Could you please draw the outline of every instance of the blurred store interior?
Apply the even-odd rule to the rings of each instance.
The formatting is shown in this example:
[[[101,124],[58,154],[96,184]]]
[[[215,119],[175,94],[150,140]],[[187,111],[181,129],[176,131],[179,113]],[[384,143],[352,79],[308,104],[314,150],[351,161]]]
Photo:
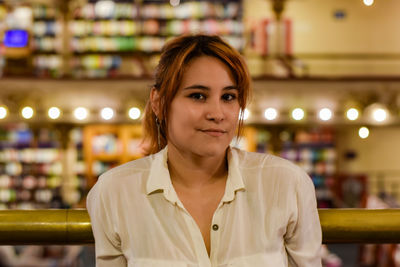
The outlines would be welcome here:
[[[247,61],[253,80],[254,96],[247,110],[243,137],[233,144],[247,150],[270,153],[289,159],[304,168],[314,182],[319,208],[397,208],[400,200],[400,39],[397,28],[400,23],[400,0],[113,0],[0,0],[0,209],[85,208],[85,196],[100,174],[114,166],[141,157],[141,119],[162,45],[173,36],[199,32],[220,35],[241,52]],[[49,266],[56,261],[61,266],[93,266],[93,246],[78,247],[1,247],[0,259],[8,259],[9,266],[24,266],[23,262],[37,260],[39,266]],[[325,247],[324,266],[400,266],[400,254],[397,245],[333,245]]]

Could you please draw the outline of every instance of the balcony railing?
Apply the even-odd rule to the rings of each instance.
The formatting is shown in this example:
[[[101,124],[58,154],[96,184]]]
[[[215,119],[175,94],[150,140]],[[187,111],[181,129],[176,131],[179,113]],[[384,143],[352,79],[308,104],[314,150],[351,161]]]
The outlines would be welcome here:
[[[57,244],[63,244],[67,245],[78,244],[88,244],[95,243],[91,229],[90,219],[86,210],[4,210],[0,212],[0,245]],[[320,220],[323,234],[323,243],[400,243],[400,209],[381,209],[377,210],[357,209],[319,209]]]

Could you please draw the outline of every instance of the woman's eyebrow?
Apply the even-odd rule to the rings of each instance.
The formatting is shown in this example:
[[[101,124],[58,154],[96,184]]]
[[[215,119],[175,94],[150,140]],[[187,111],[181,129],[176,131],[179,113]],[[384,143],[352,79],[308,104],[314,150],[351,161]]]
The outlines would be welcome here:
[[[204,90],[210,90],[210,88],[206,86],[197,84],[196,84],[183,88],[183,90],[197,89]],[[230,85],[232,86],[227,86],[222,89],[224,90],[238,90],[238,87],[234,85]]]
[[[210,90],[210,88],[206,86],[197,84],[196,84],[183,88],[183,90],[197,89],[206,90]]]
[[[233,85],[231,86],[227,86],[222,89],[224,90],[239,90],[239,88],[237,86]]]

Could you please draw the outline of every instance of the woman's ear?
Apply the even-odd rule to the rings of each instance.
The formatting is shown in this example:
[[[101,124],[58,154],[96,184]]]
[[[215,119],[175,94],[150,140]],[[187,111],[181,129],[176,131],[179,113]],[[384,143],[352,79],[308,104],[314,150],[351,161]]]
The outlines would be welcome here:
[[[155,115],[159,118],[160,112],[160,96],[158,91],[154,86],[151,90],[150,95],[150,99],[151,107]]]

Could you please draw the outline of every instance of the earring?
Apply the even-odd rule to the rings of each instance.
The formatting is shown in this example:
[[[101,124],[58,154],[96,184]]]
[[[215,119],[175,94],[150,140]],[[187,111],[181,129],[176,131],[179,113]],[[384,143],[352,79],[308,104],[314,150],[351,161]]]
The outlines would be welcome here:
[[[158,148],[161,149],[161,145],[160,136],[161,136],[160,129],[160,122],[158,118],[159,117],[156,117],[155,122],[156,122],[157,130],[157,136]]]

